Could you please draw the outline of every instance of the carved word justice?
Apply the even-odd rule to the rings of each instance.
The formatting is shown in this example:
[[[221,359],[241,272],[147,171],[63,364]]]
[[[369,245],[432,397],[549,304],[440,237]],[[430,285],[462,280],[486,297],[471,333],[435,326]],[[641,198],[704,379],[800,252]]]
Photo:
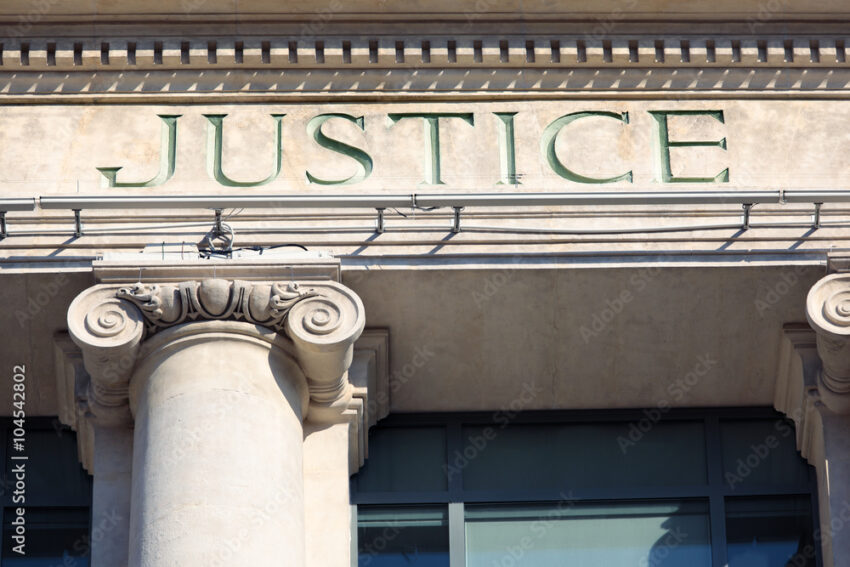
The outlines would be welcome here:
[[[670,149],[680,147],[716,147],[726,151],[726,137],[719,140],[671,140],[668,123],[669,116],[704,116],[724,124],[723,110],[654,110],[648,112],[654,120],[655,128],[654,150],[657,181],[663,183],[716,183],[729,181],[729,168],[708,176],[674,176]],[[329,136],[322,130],[325,123],[332,120],[342,120],[352,123],[365,132],[364,117],[341,113],[324,113],[311,118],[307,124],[307,134],[321,147],[351,159],[356,167],[354,174],[344,178],[327,179],[305,172],[308,183],[320,185],[347,185],[362,182],[372,174],[374,164],[371,156],[364,150]],[[541,156],[555,174],[569,181],[586,184],[600,184],[633,181],[632,171],[605,178],[586,176],[566,166],[556,152],[556,139],[560,131],[575,121],[593,117],[601,117],[629,124],[629,112],[581,111],[560,116],[545,127],[540,140]],[[283,141],[282,136],[284,114],[271,114],[275,133],[275,151],[272,172],[263,179],[246,181],[229,178],[222,169],[223,135],[226,114],[205,114],[208,124],[207,147],[207,169],[211,178],[223,186],[236,187],[254,187],[269,184],[278,177],[282,168]],[[446,120],[460,120],[474,128],[473,113],[414,113],[388,113],[390,127],[402,120],[421,120],[424,125],[424,184],[442,185],[441,168],[440,123]],[[105,187],[154,187],[164,184],[174,175],[176,167],[176,147],[179,115],[158,115],[162,122],[160,169],[154,177],[146,181],[129,182],[117,180],[120,167],[98,167]],[[516,112],[495,112],[494,117],[498,122],[500,166],[499,184],[520,184],[516,162],[514,127]]]

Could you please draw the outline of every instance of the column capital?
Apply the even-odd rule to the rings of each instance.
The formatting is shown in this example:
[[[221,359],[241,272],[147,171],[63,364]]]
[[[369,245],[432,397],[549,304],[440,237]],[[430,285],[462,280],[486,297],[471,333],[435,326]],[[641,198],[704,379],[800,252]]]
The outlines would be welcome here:
[[[822,363],[822,368],[818,381],[819,391],[824,404],[836,413],[850,414],[850,273],[843,272],[830,274],[818,281],[808,293],[806,309],[808,321],[816,334],[817,351]]]
[[[336,282],[254,281],[222,279],[205,279],[170,283],[98,284],[84,291],[72,303],[68,312],[68,327],[71,338],[82,350],[85,367],[91,377],[89,402],[94,416],[113,422],[125,417],[129,382],[141,343],[161,330],[195,321],[228,320],[248,322],[274,330],[292,341],[296,360],[308,378],[311,400],[311,420],[333,420],[347,408],[352,392],[346,374],[352,360],[354,342],[364,330],[365,318],[362,302],[353,291]]]

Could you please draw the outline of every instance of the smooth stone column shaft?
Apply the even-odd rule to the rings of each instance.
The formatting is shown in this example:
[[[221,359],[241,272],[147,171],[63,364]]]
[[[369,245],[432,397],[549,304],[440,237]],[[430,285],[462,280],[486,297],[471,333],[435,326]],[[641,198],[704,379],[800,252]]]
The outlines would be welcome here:
[[[278,565],[282,567],[304,567],[303,445],[302,417],[308,401],[306,379],[286,351],[284,342],[271,331],[248,323],[210,321],[189,323],[160,332],[145,343],[131,383],[131,405],[135,419],[130,556],[129,567],[193,567]]]
[[[820,537],[824,542],[824,567],[850,567],[850,484],[847,479],[850,475],[850,416],[839,415],[824,410],[822,420],[822,459],[817,465],[819,479]]]

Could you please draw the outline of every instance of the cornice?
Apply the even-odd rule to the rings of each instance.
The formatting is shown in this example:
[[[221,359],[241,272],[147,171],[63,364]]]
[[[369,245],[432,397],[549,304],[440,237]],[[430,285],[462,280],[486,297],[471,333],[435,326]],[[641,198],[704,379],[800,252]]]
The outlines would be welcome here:
[[[128,38],[97,40],[9,39],[0,44],[0,104],[56,103],[195,102],[258,102],[427,98],[630,97],[648,98],[691,97],[847,98],[850,82],[849,37],[689,37],[652,36],[606,39],[586,36],[426,36],[413,38],[311,37],[176,39]]]
[[[387,70],[373,73],[360,70],[236,71],[206,71],[123,73],[28,73],[0,74],[0,104],[185,104],[319,102],[402,102],[410,100],[452,101],[591,99],[595,100],[718,99],[792,99],[844,100],[850,97],[850,69],[688,69],[670,68],[648,69],[589,69],[468,69]]]
[[[730,36],[723,34],[705,36],[667,35],[610,36],[592,33],[575,35],[497,35],[473,36],[468,34],[385,37],[299,35],[262,37],[252,35],[198,38],[163,37],[65,38],[12,38],[3,40],[0,70],[8,72],[45,72],[205,70],[264,69],[272,70],[321,69],[347,70],[408,69],[521,69],[738,68],[850,68],[848,53],[850,38],[843,35]]]
[[[597,0],[593,2],[578,0],[562,0],[555,2],[544,0],[526,0],[520,3],[510,0],[355,0],[326,0],[318,1],[290,0],[153,0],[133,3],[104,0],[5,0],[0,8],[0,22],[23,18],[52,21],[84,21],[90,23],[110,22],[115,20],[148,21],[156,19],[201,21],[215,18],[235,22],[277,17],[293,20],[312,20],[325,16],[335,20],[382,20],[404,19],[408,22],[466,20],[471,15],[483,20],[497,18],[523,21],[546,18],[560,20],[616,18],[623,21],[650,19],[665,21],[688,19],[700,21],[724,21],[749,18],[806,20],[845,16],[848,12],[846,3],[841,0],[785,0],[774,2],[759,0],[691,0],[687,2],[671,2],[663,0]]]

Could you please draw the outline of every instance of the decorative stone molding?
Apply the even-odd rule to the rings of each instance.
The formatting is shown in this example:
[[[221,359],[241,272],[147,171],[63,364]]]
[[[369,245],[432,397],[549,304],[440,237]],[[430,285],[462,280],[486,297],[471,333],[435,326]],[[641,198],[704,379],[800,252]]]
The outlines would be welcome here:
[[[341,413],[352,396],[345,374],[352,359],[352,345],[364,328],[365,318],[362,304],[355,294],[340,284],[332,282],[314,282],[304,285],[294,282],[248,282],[240,280],[207,279],[173,284],[97,285],[81,293],[69,306],[68,323],[70,336],[82,350],[85,367],[92,378],[90,390],[92,410],[98,416],[124,411],[127,397],[127,386],[142,340],[161,329],[197,320],[241,320],[284,332],[294,345],[298,361],[310,382],[311,398],[316,411],[313,419],[329,419]]]
[[[188,281],[177,284],[150,285],[139,282],[131,286],[119,288],[116,294],[117,298],[127,300],[136,306],[145,320],[147,333],[152,334],[161,329],[196,320],[240,320],[268,327],[277,331],[282,330],[286,318],[291,308],[301,300],[319,295],[314,289],[301,289],[297,283],[255,283],[238,280],[209,279],[202,281]]]
[[[197,70],[282,68],[289,69],[336,69],[511,68],[549,68],[596,67],[609,68],[650,67],[819,67],[845,67],[850,38],[839,36],[786,37],[782,36],[674,36],[636,34],[632,37],[605,37],[601,35],[473,36],[464,34],[455,36],[381,37],[297,37],[281,36],[233,38],[110,38],[12,39],[4,42],[0,67],[12,71],[47,71],[51,72]]]
[[[819,375],[819,390],[824,403],[834,412],[842,414],[850,413],[850,273],[835,273],[825,277],[813,286],[807,297],[807,319],[817,335],[817,351],[822,363],[822,369]]]
[[[559,99],[589,97],[616,90],[620,96],[643,96],[655,92],[681,93],[690,97],[714,98],[724,91],[734,91],[739,98],[770,93],[786,98],[789,92],[829,92],[844,98],[850,78],[847,62],[850,38],[840,35],[752,35],[728,36],[635,34],[631,37],[604,38],[597,34],[531,34],[520,36],[454,34],[367,38],[334,34],[322,38],[256,34],[242,38],[188,37],[184,39],[140,37],[120,38],[14,38],[0,43],[0,99],[7,102],[30,101],[35,94],[44,102],[104,96],[115,102],[173,100],[175,96],[214,98],[217,102],[240,101],[254,95],[277,101],[325,100],[329,97],[408,95],[460,96],[475,93],[495,97],[514,97],[521,92]]]
[[[262,102],[298,103],[335,101],[386,100],[400,94],[410,97],[463,99],[472,95],[485,95],[490,100],[515,100],[518,95],[532,94],[542,100],[611,100],[645,99],[649,95],[676,99],[725,100],[733,93],[736,99],[787,99],[791,93],[803,99],[822,97],[827,92],[831,99],[847,99],[850,82],[850,69],[830,67],[811,69],[803,67],[774,68],[770,67],[606,67],[586,65],[572,68],[471,68],[460,67],[409,69],[403,68],[381,69],[372,74],[356,68],[283,69],[185,70],[179,71],[153,70],[138,74],[120,71],[3,73],[0,66],[0,100],[8,104],[38,102],[42,103],[91,102],[106,99],[114,103],[139,103],[172,105],[178,102],[207,102],[214,104],[241,102],[251,99]]]

